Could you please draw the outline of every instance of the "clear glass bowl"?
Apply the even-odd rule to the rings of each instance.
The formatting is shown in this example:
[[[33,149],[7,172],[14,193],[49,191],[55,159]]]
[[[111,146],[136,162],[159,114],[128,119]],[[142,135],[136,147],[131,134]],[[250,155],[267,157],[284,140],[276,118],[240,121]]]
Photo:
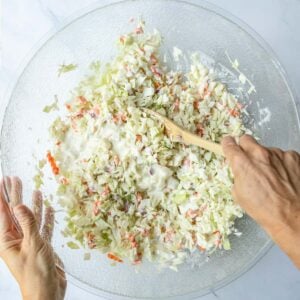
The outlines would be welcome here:
[[[33,187],[32,179],[35,174],[35,162],[32,155],[40,158],[47,150],[47,129],[55,116],[42,113],[43,107],[51,102],[55,94],[62,101],[69,99],[69,93],[86,71],[86,67],[93,60],[107,61],[115,55],[115,41],[120,34],[131,30],[130,18],[142,16],[149,28],[156,28],[160,30],[164,38],[163,50],[170,54],[174,45],[187,52],[199,50],[212,58],[216,62],[216,66],[221,65],[230,70],[231,66],[225,53],[226,50],[232,58],[238,58],[242,71],[254,82],[257,92],[242,99],[249,105],[248,110],[253,120],[252,127],[264,144],[289,149],[299,150],[300,140],[299,122],[294,98],[283,70],[261,38],[245,25],[228,14],[202,1],[195,5],[177,1],[164,1],[141,0],[137,1],[126,1],[102,7],[95,7],[85,15],[77,16],[48,39],[36,52],[26,66],[7,96],[8,105],[3,122],[1,140],[2,169],[3,175],[19,175],[24,182],[24,202],[30,204],[31,194]],[[64,227],[64,212],[57,212],[52,245],[62,261],[71,281],[92,292],[113,299],[136,298],[161,298],[186,299],[202,295],[231,281],[247,270],[270,248],[271,242],[262,229],[248,217],[238,220],[237,227],[244,233],[240,238],[232,237],[232,251],[219,251],[206,263],[199,257],[199,266],[193,267],[191,263],[187,263],[180,267],[178,272],[167,270],[158,271],[154,265],[144,264],[136,274],[134,267],[124,264],[113,267],[103,255],[94,251],[90,261],[83,261],[84,250],[73,250],[63,246],[65,242],[60,230]],[[79,64],[79,70],[57,78],[57,66],[63,62]],[[54,191],[55,186],[53,181],[47,180],[43,191],[47,194]],[[272,116],[268,121],[268,110]]]

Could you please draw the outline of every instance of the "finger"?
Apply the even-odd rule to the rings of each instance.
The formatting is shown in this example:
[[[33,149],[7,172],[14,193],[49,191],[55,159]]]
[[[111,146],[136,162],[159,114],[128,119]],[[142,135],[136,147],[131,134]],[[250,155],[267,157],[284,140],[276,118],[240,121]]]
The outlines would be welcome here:
[[[58,269],[60,269],[64,274],[64,265],[62,261],[58,255],[54,252],[55,264],[56,264]]]
[[[243,152],[242,150],[236,142],[236,140],[231,136],[227,136],[222,139],[221,144],[226,158],[230,160],[233,157],[237,155],[241,155]]]
[[[56,266],[56,268],[58,275],[60,278],[59,282],[62,293],[61,297],[62,296],[64,298],[67,285],[67,282],[65,273],[63,265],[61,267],[58,263]],[[58,256],[55,254],[56,257],[60,260]]]
[[[66,277],[64,269],[64,265],[62,261],[56,253],[54,253],[56,268],[58,273],[63,280],[66,280]]]
[[[228,160],[231,167],[234,173],[239,169],[241,161],[246,158],[245,154],[243,151],[236,142],[234,138],[230,136],[227,136],[222,139],[221,143],[225,156]]]
[[[17,206],[17,205],[22,203],[22,183],[20,179],[21,178],[16,177],[12,177],[11,180],[11,189],[9,195],[11,203],[12,208],[13,207]]]
[[[61,279],[59,285],[60,283],[61,290],[64,291],[65,291],[65,290],[67,286],[67,282],[65,273],[62,268],[61,270],[60,267],[56,266],[56,268],[58,275],[60,278]],[[61,298],[64,299],[64,298],[65,297]]]
[[[30,209],[26,206],[22,204],[20,204],[13,208],[14,213],[23,233],[25,241],[26,240],[36,239],[39,235],[39,232],[37,224],[34,216]]]
[[[4,180],[2,179],[0,183],[0,192],[1,190],[0,199],[0,235],[4,234],[11,229],[13,225],[13,221],[12,216],[10,211],[9,206],[5,198],[5,193]]]
[[[7,201],[8,202],[10,201],[9,196],[11,189],[11,178],[9,177],[3,177],[5,178],[1,179],[1,197],[2,199]]]
[[[240,147],[246,152],[252,152],[253,150],[259,146],[260,146],[257,142],[252,136],[246,134],[241,137],[240,138]]]
[[[53,236],[54,218],[54,211],[52,207],[50,206],[49,208],[48,206],[45,210],[44,224],[42,230],[42,238],[46,241],[51,244],[52,234]]]
[[[280,159],[282,160],[284,156],[284,152],[280,149],[278,148],[270,147],[269,150],[273,153]]]
[[[41,228],[42,214],[43,202],[42,195],[40,191],[34,191],[32,195],[32,209],[37,225],[39,230]]]

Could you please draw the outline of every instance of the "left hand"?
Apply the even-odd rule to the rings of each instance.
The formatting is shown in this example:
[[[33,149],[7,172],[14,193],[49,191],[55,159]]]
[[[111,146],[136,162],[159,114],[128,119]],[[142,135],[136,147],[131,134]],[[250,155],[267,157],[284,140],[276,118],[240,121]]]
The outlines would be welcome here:
[[[26,206],[22,204],[22,184],[20,179],[6,177],[0,184],[0,256],[4,261],[19,284],[21,291],[24,300],[33,300],[37,299],[42,300],[60,300],[64,298],[66,287],[65,275],[62,269],[57,266],[55,262],[55,255],[50,245],[53,227],[54,217],[53,209],[49,207],[45,209],[45,213],[44,224],[40,232],[42,217],[42,194],[38,191],[33,192],[33,212]],[[6,194],[10,201],[10,206],[6,200]],[[11,213],[13,212],[16,218],[16,223]]]

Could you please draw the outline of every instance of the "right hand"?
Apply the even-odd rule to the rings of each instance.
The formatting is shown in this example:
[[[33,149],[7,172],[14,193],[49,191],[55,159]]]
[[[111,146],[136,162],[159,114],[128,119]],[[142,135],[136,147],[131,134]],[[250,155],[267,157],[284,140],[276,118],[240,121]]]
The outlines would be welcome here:
[[[238,145],[234,138],[227,136],[222,141],[223,150],[234,175],[234,185],[232,191],[235,201],[255,220],[262,226],[276,243],[286,252],[296,265],[300,269],[300,155],[294,151],[285,151],[275,148],[267,148],[259,145],[255,139],[248,135],[245,135],[240,138],[240,144]]]

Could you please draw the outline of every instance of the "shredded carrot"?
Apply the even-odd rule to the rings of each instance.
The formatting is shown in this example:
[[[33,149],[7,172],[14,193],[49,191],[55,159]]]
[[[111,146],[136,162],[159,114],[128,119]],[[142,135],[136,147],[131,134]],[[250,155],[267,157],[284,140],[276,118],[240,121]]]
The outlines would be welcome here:
[[[136,28],[135,28],[134,32],[137,34],[142,34],[144,32],[142,27],[138,27]]]
[[[125,122],[127,121],[127,117],[126,114],[121,114],[121,118],[122,122],[126,123]]]
[[[93,195],[95,192],[95,191],[88,187],[86,191],[89,196]]]
[[[237,103],[237,106],[240,111],[244,106],[242,105],[244,104],[239,103]]]
[[[116,124],[120,123],[121,120],[124,124],[127,120],[127,118],[126,114],[122,113],[118,113],[118,114],[113,115],[113,122]]]
[[[150,234],[150,230],[148,229],[144,229],[142,233],[143,238],[144,237],[148,237]]]
[[[150,60],[153,65],[155,65],[159,62],[158,61],[155,55],[152,53],[150,57]]]
[[[131,247],[133,248],[137,248],[138,244],[135,239],[135,235],[131,233],[131,234],[128,235],[128,239],[130,242]]]
[[[104,188],[101,194],[103,195],[101,196],[106,196],[110,194],[110,192],[111,192],[108,184],[105,184]]]
[[[203,92],[203,96],[205,96],[207,94],[208,90],[208,86],[209,86],[207,82],[206,81]]]
[[[88,242],[88,246],[91,250],[92,249],[96,247],[95,239],[95,235],[91,232],[88,232],[87,236]]]
[[[61,184],[66,185],[69,183],[68,179],[65,177],[61,177],[59,180]]]
[[[191,162],[190,159],[186,158],[183,160],[183,165],[189,167],[191,166]]]
[[[119,166],[120,162],[120,159],[118,155],[115,155],[113,158],[114,164],[117,166]]]
[[[199,245],[198,244],[198,249],[203,252],[207,249],[206,248]]]
[[[204,135],[204,131],[203,124],[201,123],[196,123],[196,134],[202,137]]]
[[[53,175],[58,175],[60,171],[59,168],[56,163],[55,158],[51,155],[50,150],[47,154],[47,159],[51,167],[52,171],[55,174]]]
[[[142,192],[138,192],[137,191],[136,196],[137,203],[140,203],[142,201],[143,197],[143,196]]]
[[[133,263],[133,265],[137,265],[141,263],[142,261],[142,253],[138,252],[136,257]]]
[[[80,96],[76,97],[76,100],[82,104],[87,104],[88,102],[88,100],[83,96]]]
[[[153,74],[159,77],[162,77],[162,75],[159,71],[155,66],[151,66],[150,68]]]
[[[186,217],[188,217],[193,218],[191,219],[198,217],[196,216],[201,216],[202,214],[201,210],[200,209],[196,209],[192,210],[194,209],[189,209],[186,213]]]
[[[210,92],[207,88],[204,92],[204,93],[203,97],[207,96],[211,96],[211,90]]]
[[[175,231],[171,229],[167,229],[165,233],[164,241],[167,242],[168,242],[172,241],[175,233]]]
[[[100,210],[101,202],[100,200],[96,200],[93,205],[93,212],[94,216],[97,216],[99,214]]]
[[[98,105],[96,105],[95,107],[94,105],[93,111],[96,115],[97,116],[101,115],[100,114],[100,109]]]
[[[108,258],[117,262],[123,263],[122,262],[124,261],[117,256],[110,252],[107,254],[107,256]]]
[[[199,102],[200,101],[196,100],[193,102],[193,106],[195,110],[198,110],[199,108]]]
[[[161,88],[161,84],[159,82],[155,81],[153,82],[155,83],[153,83],[156,90],[159,90]]]
[[[144,55],[146,53],[144,49],[145,48],[140,47],[139,49]]]
[[[236,109],[230,109],[229,112],[231,116],[236,117],[240,115],[240,112]]]
[[[215,243],[214,241],[215,246],[219,247],[221,244],[221,239],[219,238],[215,240]]]
[[[178,98],[175,100],[174,107],[174,111],[177,112],[179,111],[180,101]]]
[[[119,39],[122,44],[124,44],[125,40],[125,37],[124,36],[120,36],[120,38]]]
[[[116,125],[119,121],[119,116],[118,115],[114,115],[113,117],[113,121]]]
[[[142,135],[138,134],[136,136],[136,140],[134,141],[138,142],[142,142]]]

